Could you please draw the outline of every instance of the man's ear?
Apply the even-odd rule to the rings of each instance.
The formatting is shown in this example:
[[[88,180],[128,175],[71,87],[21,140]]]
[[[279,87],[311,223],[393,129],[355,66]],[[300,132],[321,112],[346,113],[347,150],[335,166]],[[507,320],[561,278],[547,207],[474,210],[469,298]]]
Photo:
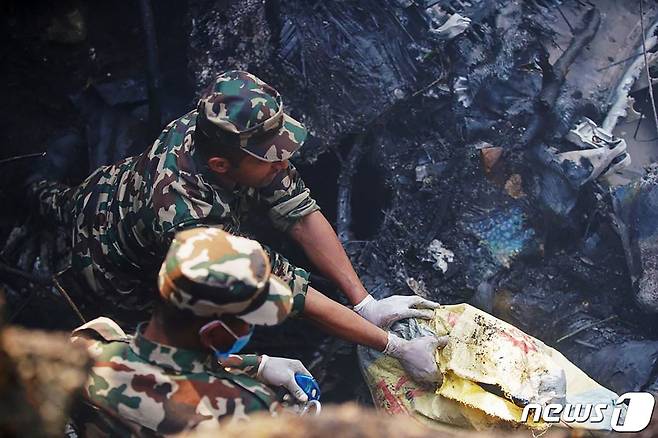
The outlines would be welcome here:
[[[223,174],[227,172],[231,167],[231,165],[228,159],[221,157],[210,157],[207,163],[209,168],[216,173]]]

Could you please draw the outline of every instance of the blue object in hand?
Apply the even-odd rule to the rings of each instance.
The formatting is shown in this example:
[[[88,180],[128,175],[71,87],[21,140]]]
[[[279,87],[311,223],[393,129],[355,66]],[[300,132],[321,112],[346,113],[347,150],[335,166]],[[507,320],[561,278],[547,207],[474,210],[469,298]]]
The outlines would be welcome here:
[[[299,373],[295,373],[295,379],[296,383],[300,386],[309,399],[309,401],[314,400],[320,400],[321,392],[318,384],[315,379],[311,376]]]

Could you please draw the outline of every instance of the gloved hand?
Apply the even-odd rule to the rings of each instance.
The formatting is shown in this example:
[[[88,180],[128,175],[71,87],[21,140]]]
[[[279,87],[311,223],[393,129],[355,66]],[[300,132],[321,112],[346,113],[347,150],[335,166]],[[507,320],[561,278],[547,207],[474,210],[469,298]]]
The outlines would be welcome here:
[[[438,369],[435,358],[435,352],[437,348],[442,348],[446,346],[448,341],[448,336],[439,337],[431,336],[426,336],[408,340],[403,339],[389,332],[388,337],[388,342],[383,353],[390,356],[398,359],[409,376],[416,381],[422,383],[442,384],[442,376]]]
[[[365,319],[378,326],[385,329],[395,322],[402,319],[415,317],[417,318],[430,319],[433,315],[433,309],[440,307],[440,304],[425,299],[419,296],[415,295],[408,296],[396,295],[380,300],[375,300],[372,296],[368,295],[364,300],[354,306],[354,310]]]
[[[295,374],[300,373],[311,376],[311,374],[299,360],[274,357],[270,357],[266,355],[262,355],[260,364],[257,373],[257,379],[264,383],[274,386],[283,386],[296,398],[301,402],[308,402],[308,397],[299,385],[295,382]]]

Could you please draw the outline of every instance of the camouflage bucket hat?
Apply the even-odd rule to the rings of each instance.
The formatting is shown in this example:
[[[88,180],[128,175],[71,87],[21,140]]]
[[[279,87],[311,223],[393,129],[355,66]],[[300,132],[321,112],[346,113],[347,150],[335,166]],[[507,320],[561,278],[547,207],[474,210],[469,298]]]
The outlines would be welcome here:
[[[206,227],[187,230],[177,233],[160,270],[158,283],[160,292],[163,298],[177,308],[185,309],[200,317],[220,317],[224,315],[233,315],[251,324],[262,325],[275,325],[283,321],[290,313],[293,301],[291,289],[282,281],[271,273],[271,268],[268,256],[258,242],[229,234],[218,228]]]
[[[271,162],[286,160],[292,156],[302,145],[307,136],[307,131],[301,123],[284,113],[282,99],[276,90],[250,73],[242,71],[228,71],[218,76],[212,86],[204,92],[199,102],[196,128],[210,138],[215,139],[230,147],[237,147],[261,160]]]

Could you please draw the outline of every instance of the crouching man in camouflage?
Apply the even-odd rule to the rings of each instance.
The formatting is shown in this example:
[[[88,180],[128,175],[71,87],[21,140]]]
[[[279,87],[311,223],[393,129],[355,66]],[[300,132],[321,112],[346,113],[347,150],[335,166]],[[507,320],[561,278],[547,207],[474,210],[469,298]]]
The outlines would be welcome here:
[[[138,320],[156,296],[153,286],[161,262],[176,231],[207,225],[215,225],[239,235],[242,220],[264,208],[272,224],[299,244],[318,270],[339,287],[354,307],[355,314],[308,285],[309,273],[291,264],[276,252],[268,250],[273,273],[289,284],[294,296],[293,314],[303,314],[329,332],[356,343],[370,346],[398,358],[413,378],[436,382],[437,370],[433,355],[439,340],[431,337],[405,341],[382,330],[398,319],[412,317],[430,317],[438,305],[416,296],[396,296],[377,301],[368,294],[355,272],[336,235],[289,159],[301,146],[307,135],[306,128],[283,111],[282,98],[276,90],[247,72],[230,71],[220,75],[200,99],[196,109],[169,124],[150,148],[140,155],[98,169],[78,187],[64,188],[44,180],[32,185],[32,195],[39,199],[42,214],[71,227],[73,231],[72,270],[84,278],[90,303],[97,305],[99,315],[111,309],[113,316],[129,322]]]
[[[302,402],[308,398],[295,382],[294,373],[310,374],[298,360],[251,355],[234,356],[248,341],[254,325],[277,325],[290,314],[293,303],[292,292],[284,282],[272,275],[269,259],[256,241],[230,235],[217,228],[198,228],[177,233],[158,276],[160,299],[149,322],[139,325],[134,336],[126,335],[116,322],[104,317],[89,322],[72,332],[74,341],[87,347],[95,361],[90,377],[85,387],[85,397],[107,415],[120,419],[130,430],[145,428],[163,435],[175,434],[195,427],[216,426],[217,420],[238,421],[246,419],[254,410],[276,412],[283,407],[269,386],[284,386]],[[223,367],[218,364],[216,357],[222,358]],[[232,363],[237,369],[226,368]]]

